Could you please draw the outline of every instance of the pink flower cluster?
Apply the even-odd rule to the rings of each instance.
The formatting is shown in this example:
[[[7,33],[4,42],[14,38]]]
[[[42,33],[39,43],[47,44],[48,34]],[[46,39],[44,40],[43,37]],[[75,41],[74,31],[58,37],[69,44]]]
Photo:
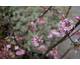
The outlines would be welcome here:
[[[41,45],[36,49],[39,50],[44,50],[45,49],[45,45]]]
[[[76,35],[80,35],[80,30],[76,32],[76,30],[72,32],[76,34]]]
[[[73,16],[76,18],[74,19],[80,20],[80,16],[78,15]]]
[[[61,33],[60,36],[64,36],[66,34],[70,32],[70,30],[75,26],[71,24],[74,22],[72,20],[68,20],[67,18],[65,19],[60,21],[58,25],[58,28]]]
[[[15,46],[14,49],[17,50],[19,49],[19,46]]]
[[[44,24],[46,21],[41,17],[39,18],[37,18],[38,25],[39,24]]]
[[[30,22],[30,24],[28,24],[28,26],[29,30],[33,32],[33,31],[37,30],[37,26],[33,23],[35,22]]]
[[[18,50],[20,51],[16,51],[16,55],[21,55],[25,54],[25,50]]]
[[[64,20],[66,16],[66,14],[62,14],[62,16],[58,18],[60,18],[60,20]]]
[[[40,40],[36,34],[35,37],[31,39],[32,44],[36,47],[40,45],[38,44],[43,42],[43,41],[41,38]]]
[[[10,45],[6,45],[7,50],[10,48],[12,47]]]
[[[0,53],[0,59],[9,59],[10,58],[8,53],[8,49],[1,48]]]
[[[14,46],[14,50],[16,50],[15,54],[14,53],[15,52],[11,52],[10,50],[9,54],[13,57],[15,57],[15,55],[16,54],[17,55],[21,55],[25,54],[25,50],[20,49],[19,46]],[[11,46],[10,45],[6,45],[6,49],[8,53],[9,48],[11,48]]]
[[[56,46],[53,51],[51,51],[47,54],[45,55],[47,56],[51,55],[54,56],[54,59],[57,59],[56,55],[57,56],[58,55],[57,48]]]
[[[71,43],[71,45],[75,51],[74,50],[75,54],[76,54],[80,48],[80,45],[77,43],[79,42],[76,38],[74,43]]]
[[[62,12],[58,9],[57,8],[57,13],[60,14]]]
[[[50,31],[48,37],[49,38],[53,38],[51,37],[55,38],[60,36],[60,33],[58,32],[54,29]]]

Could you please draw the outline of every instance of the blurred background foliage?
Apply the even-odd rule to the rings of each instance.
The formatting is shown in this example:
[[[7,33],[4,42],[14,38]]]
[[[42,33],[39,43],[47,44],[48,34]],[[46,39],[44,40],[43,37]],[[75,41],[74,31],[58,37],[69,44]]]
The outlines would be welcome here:
[[[29,51],[37,51],[33,45],[32,46],[31,40],[35,35],[39,35],[37,36],[41,37],[46,40],[49,32],[50,30],[54,29],[58,30],[58,24],[60,21],[59,20],[59,16],[63,15],[61,14],[66,14],[68,10],[69,6],[63,6],[65,7],[61,6],[57,6],[54,8],[58,9],[57,8],[61,10],[62,12],[59,14],[55,13],[50,10],[42,17],[46,20],[46,23],[44,24],[38,24],[36,21],[35,23],[37,26],[37,31],[31,32],[32,31],[28,31],[28,36],[27,33],[24,37],[23,35],[23,38],[22,42],[19,43],[22,44],[23,47]],[[20,35],[28,29],[28,25],[29,23],[35,21],[33,20],[37,19],[38,16],[42,15],[44,11],[43,11],[41,6],[18,6],[12,7],[13,6],[9,7],[10,15],[11,15],[11,19],[13,26],[14,32],[15,30],[15,35]],[[0,21],[1,25],[0,26],[5,26],[3,25],[7,26],[6,25],[5,23],[2,23],[1,22],[6,22],[7,23],[8,29],[6,30],[7,32],[7,36],[9,36],[10,32],[10,25],[8,16],[7,9],[6,8],[8,7],[2,7],[1,14],[1,16]],[[50,41],[47,41],[46,44],[46,46],[49,46]],[[48,8],[50,6],[44,6]],[[53,5],[52,10],[54,7]],[[43,44],[45,44],[44,42]]]

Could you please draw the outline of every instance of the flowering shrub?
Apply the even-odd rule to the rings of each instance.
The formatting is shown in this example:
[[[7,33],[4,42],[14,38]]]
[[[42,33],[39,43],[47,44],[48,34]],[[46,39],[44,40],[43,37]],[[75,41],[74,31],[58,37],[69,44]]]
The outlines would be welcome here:
[[[63,55],[62,56],[61,58],[65,56],[70,49],[74,49],[74,53],[76,54],[80,48],[80,46],[79,39],[75,39],[75,40],[74,42],[71,38],[71,34],[70,36],[71,32],[73,37],[74,33],[76,36],[80,35],[80,30],[76,31],[76,29],[74,32],[74,30],[80,23],[80,16],[78,15],[76,15],[73,17],[79,21],[74,25],[72,24],[75,23],[71,20],[70,20],[67,18],[70,8],[69,9],[67,13],[68,14],[62,14],[60,18],[59,16],[58,17],[60,21],[58,24],[57,29],[58,27],[58,30],[53,27],[51,27],[47,25],[48,23],[51,24],[45,17],[43,18],[44,15],[48,12],[48,13],[52,12],[51,15],[53,12],[53,16],[55,12],[56,16],[57,15],[59,15],[63,12],[59,9],[55,8],[51,8],[52,6],[51,7],[47,8],[49,7],[42,7],[43,14],[37,17],[37,19],[32,22],[30,21],[28,25],[26,25],[25,29],[26,30],[25,33],[23,29],[19,27],[21,32],[23,32],[24,32],[24,33],[20,34],[16,34],[15,36],[15,30],[13,30],[17,28],[13,27],[13,23],[12,23],[9,11],[9,9],[7,6],[8,15],[11,27],[11,31],[9,37],[6,38],[8,39],[6,39],[8,43],[1,46],[0,51],[0,58],[4,58],[2,59],[7,58],[7,59],[12,58],[18,58],[20,55],[22,59],[22,56],[27,56],[28,59],[28,57],[31,58],[52,58],[57,59],[58,54],[59,52],[57,51],[57,47],[59,46],[56,46],[68,38],[68,40],[69,38],[71,42],[71,46],[69,50]],[[48,47],[46,43],[46,41],[51,41],[50,42],[50,46]],[[46,34],[42,32],[42,31],[46,32],[45,30],[43,29],[46,27],[47,33],[46,33]],[[27,15],[29,16],[32,12],[32,11]],[[47,36],[47,40],[44,38]],[[27,39],[27,41],[25,41],[23,40]],[[47,28],[48,26],[49,28],[48,30]],[[2,34],[2,30],[0,33]],[[36,32],[40,31],[39,33]],[[49,19],[51,17],[50,15]],[[42,25],[39,24],[44,24]],[[43,27],[41,28],[38,27]],[[48,31],[50,30],[50,32]],[[25,22],[24,23],[25,25]],[[49,35],[48,33],[49,32]],[[48,37],[47,35],[48,34]],[[40,55],[42,56],[39,56]]]

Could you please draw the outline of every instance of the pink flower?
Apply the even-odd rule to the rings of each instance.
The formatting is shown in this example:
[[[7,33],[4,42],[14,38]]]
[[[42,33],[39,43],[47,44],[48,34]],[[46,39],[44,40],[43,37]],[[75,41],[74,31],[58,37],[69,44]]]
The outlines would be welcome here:
[[[75,33],[77,31],[75,30],[72,32]]]
[[[25,54],[25,50],[18,50],[20,51],[16,51],[16,55],[21,55]]]
[[[14,49],[17,50],[19,49],[19,46],[15,46]]]
[[[47,58],[49,55],[50,54],[46,54]]]
[[[20,51],[16,51],[16,55],[22,55]]]
[[[39,39],[37,35],[34,36],[36,37],[34,38]]]
[[[62,17],[65,18],[66,16],[66,14],[62,14]]]
[[[76,31],[76,35],[79,35],[80,33],[80,29],[77,33]]]
[[[15,55],[14,53],[12,57],[13,57],[14,59]]]
[[[52,50],[54,51],[50,51],[47,55],[46,53],[46,56],[49,56],[49,54],[55,57],[53,58],[56,59],[57,59],[56,55],[57,57],[58,53],[56,50]]]
[[[72,23],[74,22],[71,20],[69,20],[70,25]]]
[[[57,46],[55,48],[57,51]]]
[[[61,21],[62,20],[65,19],[66,15],[64,14],[63,13],[61,17],[59,17]]]
[[[25,50],[21,50],[21,54],[25,54]]]
[[[58,59],[57,58],[55,55],[54,59]]]
[[[44,24],[46,21],[41,17],[39,18],[37,18],[38,25],[39,24]]]
[[[75,54],[79,51],[75,50],[75,52],[74,50]]]
[[[36,47],[40,45],[39,44],[36,38],[32,38],[31,40],[32,44]]]
[[[75,17],[75,19],[79,20],[80,18],[80,16],[78,15],[73,16]]]
[[[53,51],[50,51],[49,54],[52,55],[53,55]]]
[[[10,45],[6,45],[7,49],[11,48],[11,46]]]
[[[62,12],[58,9],[57,12],[59,14]]]
[[[20,37],[21,41],[23,38],[24,37]]]
[[[36,49],[39,50],[44,50],[45,49],[45,45],[41,45]]]
[[[28,24],[28,28],[33,32],[33,31],[37,30],[37,26],[33,23],[35,22],[30,22],[30,24]]]
[[[58,32],[54,29],[50,31],[48,37],[49,38],[53,38],[51,37],[55,38],[60,36],[60,33]]]
[[[38,44],[37,41],[33,41],[32,43],[35,47],[39,46],[39,42]]]
[[[75,41],[77,44],[79,42],[76,38]]]
[[[38,44],[43,42],[43,41],[41,38],[40,40],[36,34],[35,37],[31,39],[32,44],[36,47],[40,45]]]
[[[57,56],[58,54],[58,53],[55,49],[53,52],[54,54],[53,55]]]
[[[70,19],[65,18],[64,21],[65,22],[66,22]]]
[[[53,9],[52,12],[54,11]]]

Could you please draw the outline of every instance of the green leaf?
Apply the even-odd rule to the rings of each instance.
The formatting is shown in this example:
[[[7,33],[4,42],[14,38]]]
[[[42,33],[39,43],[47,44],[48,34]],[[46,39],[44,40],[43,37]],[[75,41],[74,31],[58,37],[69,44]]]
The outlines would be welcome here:
[[[4,38],[3,35],[0,35],[0,38]]]
[[[2,30],[0,30],[0,36],[2,34]]]
[[[6,46],[4,44],[4,49],[6,49]]]
[[[11,39],[6,40],[9,42],[10,40]]]

